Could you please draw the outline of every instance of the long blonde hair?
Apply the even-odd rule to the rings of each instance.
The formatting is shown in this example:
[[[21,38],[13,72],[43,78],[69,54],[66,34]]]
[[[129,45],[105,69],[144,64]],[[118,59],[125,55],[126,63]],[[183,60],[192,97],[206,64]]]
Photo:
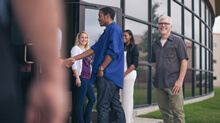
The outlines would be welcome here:
[[[87,32],[83,31],[82,31],[78,33],[76,37],[75,43],[75,47],[77,45],[79,45],[79,39],[81,35],[82,33],[83,35],[83,33],[87,35],[88,39],[87,44],[86,42],[85,49],[88,50],[89,48],[89,36]]]

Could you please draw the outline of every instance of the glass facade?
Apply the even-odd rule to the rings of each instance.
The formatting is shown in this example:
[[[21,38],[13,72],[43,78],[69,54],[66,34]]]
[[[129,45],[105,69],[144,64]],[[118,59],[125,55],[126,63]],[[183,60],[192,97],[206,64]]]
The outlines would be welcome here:
[[[148,21],[148,1],[146,0],[139,0],[138,2],[133,0],[126,0],[125,3],[125,14],[145,21]],[[137,13],[141,13],[142,14],[137,14]]]
[[[212,78],[213,72],[212,64],[212,38],[213,12],[212,8],[207,0],[140,0],[138,1],[130,0],[79,0],[84,4],[77,4],[79,7],[79,18],[83,19],[74,25],[83,25],[78,31],[84,30],[87,31],[90,37],[90,46],[94,44],[98,39],[104,28],[99,26],[98,20],[98,10],[105,6],[110,6],[116,11],[117,15],[116,21],[123,30],[129,29],[133,32],[136,43],[139,49],[139,66],[137,70],[137,77],[134,89],[134,106],[149,105],[156,103],[155,89],[152,85],[152,76],[154,75],[155,71],[150,62],[151,52],[151,44],[160,37],[158,29],[158,20],[160,16],[165,15],[171,16],[173,20],[173,24],[172,33],[176,36],[182,38],[186,45],[189,57],[186,76],[184,82],[184,98],[190,98],[207,94],[213,91]]]
[[[167,9],[168,11],[167,4],[167,0],[152,0],[152,11],[153,19],[152,23],[157,24],[158,24],[158,18],[163,15],[167,15]]]
[[[181,23],[182,15],[181,10],[181,6],[174,1],[172,1],[171,4],[171,16],[173,19],[173,25],[172,30],[177,33],[181,34],[181,30],[182,28]]]

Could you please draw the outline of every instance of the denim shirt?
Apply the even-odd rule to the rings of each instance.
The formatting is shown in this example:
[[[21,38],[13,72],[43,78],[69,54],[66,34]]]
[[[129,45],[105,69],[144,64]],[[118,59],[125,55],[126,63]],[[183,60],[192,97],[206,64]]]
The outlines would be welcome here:
[[[105,77],[114,83],[121,88],[123,88],[124,70],[124,51],[123,34],[121,28],[114,22],[107,27],[106,28],[103,33],[100,37],[99,40],[90,48],[94,50],[95,54],[93,65],[92,74],[90,79],[91,83],[95,83],[96,76],[99,68],[104,60],[107,54],[110,55],[110,56],[112,59],[111,63],[107,66],[103,72],[104,72],[104,77]]]
[[[154,80],[153,85],[157,88],[168,88],[174,86],[177,79],[178,79],[180,72],[181,62],[183,59],[187,59],[188,61],[188,58],[186,46],[183,40],[182,39],[177,37],[172,34],[171,33],[163,47],[162,46],[160,42],[160,39],[154,42],[152,46],[152,55],[151,62],[156,62],[156,72],[153,77]]]

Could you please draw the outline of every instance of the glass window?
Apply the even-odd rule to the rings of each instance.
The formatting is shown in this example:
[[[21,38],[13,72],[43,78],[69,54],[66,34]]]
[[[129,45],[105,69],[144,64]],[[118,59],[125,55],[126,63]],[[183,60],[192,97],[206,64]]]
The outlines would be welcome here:
[[[194,12],[199,16],[200,16],[199,9],[199,4],[200,6],[199,1],[201,0],[194,0]]]
[[[90,42],[90,46],[91,46],[96,42],[97,42],[100,36],[103,32],[105,28],[106,27],[100,27],[99,23],[97,19],[98,19],[98,14],[99,10],[87,9],[85,9],[85,31],[89,34]]]
[[[133,33],[135,40],[135,41],[138,46],[140,54],[139,55],[139,59],[140,61],[144,61],[146,62],[148,58],[148,26],[134,21],[127,19],[125,21],[125,29],[130,29]]]
[[[206,28],[206,47],[209,48],[209,30],[210,29]]]
[[[195,21],[194,25],[195,25],[194,31],[195,31],[194,35],[195,33],[195,41],[197,42],[201,42],[199,41],[200,39],[200,29],[199,22],[200,22],[198,18],[196,16],[194,20]]]
[[[211,27],[211,12],[209,10],[209,27]]]
[[[206,24],[209,25],[209,10],[207,5],[206,8]]]
[[[195,43],[194,47],[194,51],[195,55],[194,53],[195,61],[195,67],[196,69],[200,69],[200,46],[199,45]]]
[[[82,1],[90,3],[98,4],[103,5],[116,7],[120,8],[121,7],[121,3],[120,5],[121,1],[119,0],[82,0]]]
[[[148,21],[148,1],[146,0],[138,0],[138,2],[133,0],[126,0],[125,3],[125,11],[126,15],[129,15],[145,21]]]
[[[185,6],[189,8],[191,11],[192,7],[192,0],[184,0],[184,2]]]
[[[201,18],[204,22],[205,20],[205,5],[204,0],[202,0],[201,3]]]
[[[202,22],[202,28],[201,32],[202,30],[202,36],[201,34],[202,37],[201,42],[204,46],[205,44],[205,26]]]
[[[158,28],[152,28],[152,40],[154,41],[158,40],[160,36],[160,32],[159,32]]]
[[[134,105],[142,105],[147,104],[147,87],[148,75],[149,67],[147,66],[148,48],[148,26],[128,19],[125,19],[125,29],[130,29],[133,33],[135,41],[135,42],[138,46],[139,50],[139,65],[137,69],[137,78],[135,83],[134,92]]]
[[[152,89],[152,103],[156,103],[157,102],[156,97],[156,89],[153,85],[153,80],[154,82],[153,78],[154,74],[155,74],[156,70],[153,66],[152,68],[152,77],[151,82],[152,80],[152,87],[151,85]]]
[[[153,11],[152,15],[153,13],[152,18],[153,16],[152,20],[154,24],[157,24],[158,22],[159,17],[163,15],[167,15],[167,0],[152,0],[152,13]]]
[[[209,63],[210,59],[209,55],[210,57],[209,52],[207,49],[206,53],[207,51],[207,57],[206,61],[207,65],[206,70],[210,70],[210,63],[209,65],[210,61]]]
[[[205,66],[206,66],[205,62],[206,58],[205,57],[205,49],[206,48],[202,47],[202,64],[201,62],[202,66],[202,70],[205,70]]]
[[[210,86],[211,81],[210,83],[211,79],[210,81],[210,75],[212,74],[208,73],[207,74],[207,91],[209,94],[210,87],[209,89]]]
[[[209,37],[209,49],[213,49],[211,48],[212,46],[212,42],[213,44],[212,39],[211,35],[212,37],[212,32],[210,30]]]
[[[196,75],[195,88],[195,96],[199,96],[200,94],[200,71],[196,71]]]
[[[189,58],[187,66],[188,68],[192,68],[192,42],[188,40],[185,40],[186,47],[187,49],[187,53]]]
[[[185,77],[184,83],[185,89],[185,93],[184,94],[185,98],[191,97],[192,95],[192,72],[194,71],[190,70],[187,70]]]
[[[90,39],[90,43],[89,43],[91,47],[95,42],[97,42],[99,38],[103,32],[105,28],[106,27],[100,27],[99,23],[97,19],[98,19],[98,14],[99,10],[87,9],[85,9],[85,30],[88,34]],[[117,12],[114,19],[115,23],[116,22],[117,16]]]
[[[191,38],[192,38],[192,15],[189,11],[185,10],[185,36]]]
[[[137,77],[134,87],[134,106],[139,105],[143,105],[147,104],[147,88],[148,84],[147,86],[148,76],[149,74],[148,73],[149,69],[148,71],[149,66],[139,65],[137,69]]]
[[[206,72],[202,72],[202,94],[205,94],[205,89],[206,85],[204,84],[206,84],[205,73]]]
[[[173,0],[171,3],[171,16],[173,20],[173,28],[172,26],[173,30],[172,28],[173,31],[178,33],[181,34],[181,6],[175,2]]]

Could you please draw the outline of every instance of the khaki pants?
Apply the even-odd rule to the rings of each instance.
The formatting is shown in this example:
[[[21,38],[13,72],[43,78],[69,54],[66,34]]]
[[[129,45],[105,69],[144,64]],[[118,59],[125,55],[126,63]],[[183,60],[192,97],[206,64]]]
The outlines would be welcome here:
[[[175,94],[172,93],[172,88],[174,87],[169,87],[171,88],[157,88],[156,91],[157,101],[160,111],[162,114],[163,119],[164,123],[185,123],[185,117],[183,109],[183,94],[182,89],[179,93]]]

